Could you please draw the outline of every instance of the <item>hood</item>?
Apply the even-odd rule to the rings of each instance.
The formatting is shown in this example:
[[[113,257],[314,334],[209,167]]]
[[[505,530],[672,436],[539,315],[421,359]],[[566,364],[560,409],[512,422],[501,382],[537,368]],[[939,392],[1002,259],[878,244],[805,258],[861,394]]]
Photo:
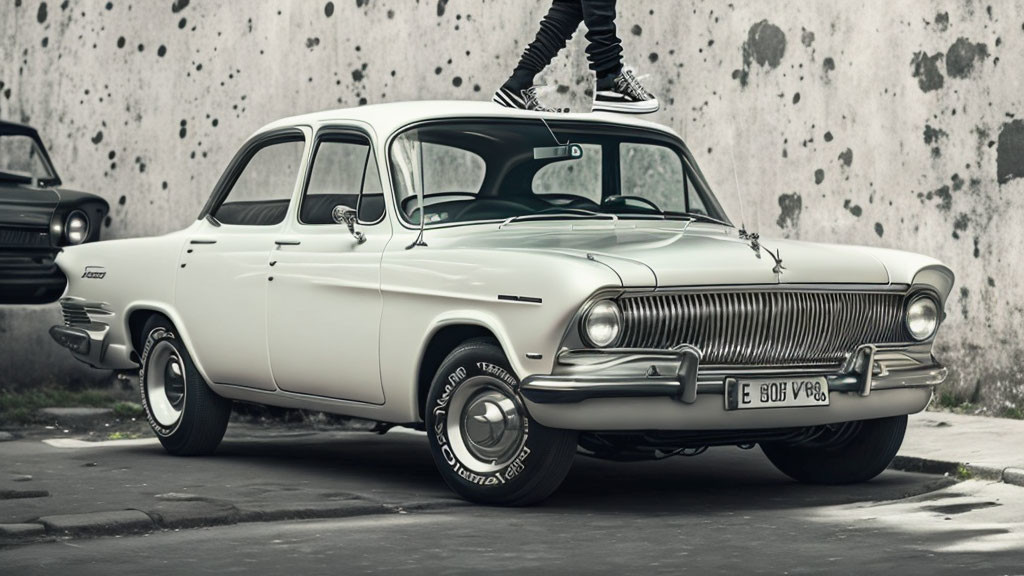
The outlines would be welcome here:
[[[508,226],[503,229],[465,234],[452,243],[452,247],[525,250],[566,253],[601,262],[618,273],[625,286],[684,286],[793,283],[888,284],[889,277],[885,265],[863,248],[782,240],[763,240],[763,247],[780,252],[784,269],[781,275],[774,273],[775,261],[763,250],[755,252],[749,241],[740,240],[735,228],[707,224],[652,226],[645,223],[636,227],[620,223],[616,225]]]
[[[39,188],[3,182],[0,182],[0,226],[7,227],[30,228],[49,228],[51,217],[60,200],[60,195],[53,188]]]

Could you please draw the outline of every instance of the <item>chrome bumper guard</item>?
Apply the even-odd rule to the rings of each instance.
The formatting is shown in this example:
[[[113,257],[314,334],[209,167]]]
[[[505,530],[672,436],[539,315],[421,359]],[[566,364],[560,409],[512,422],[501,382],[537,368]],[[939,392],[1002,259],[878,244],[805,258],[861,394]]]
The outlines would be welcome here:
[[[49,334],[58,344],[72,352],[76,359],[95,367],[103,364],[108,350],[108,334],[110,330],[109,320],[113,316],[106,303],[92,302],[70,297],[60,300],[65,324],[52,326],[49,330]]]
[[[670,397],[684,404],[696,404],[698,394],[726,395],[729,381],[736,377],[766,377],[792,375],[825,377],[831,392],[855,393],[866,398],[872,391],[917,388],[931,388],[943,382],[947,376],[947,369],[936,362],[928,350],[903,347],[884,348],[872,345],[859,347],[841,366],[727,367],[721,366],[700,367],[700,350],[687,346],[676,350],[565,350],[559,354],[555,374],[529,376],[521,383],[521,393],[528,402],[538,404],[574,404],[593,399]]]

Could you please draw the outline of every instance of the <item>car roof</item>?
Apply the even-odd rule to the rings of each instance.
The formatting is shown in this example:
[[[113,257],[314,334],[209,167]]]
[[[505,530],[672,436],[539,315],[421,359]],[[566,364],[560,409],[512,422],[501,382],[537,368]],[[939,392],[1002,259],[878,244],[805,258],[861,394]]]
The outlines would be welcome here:
[[[285,118],[269,124],[258,130],[256,134],[282,128],[304,125],[315,125],[337,121],[352,121],[365,123],[372,127],[378,137],[382,139],[410,124],[426,120],[450,118],[542,118],[549,120],[610,123],[624,126],[651,129],[675,135],[674,131],[665,126],[629,115],[599,112],[577,113],[543,113],[510,109],[491,102],[477,101],[411,101],[368,105],[352,108],[329,110]]]

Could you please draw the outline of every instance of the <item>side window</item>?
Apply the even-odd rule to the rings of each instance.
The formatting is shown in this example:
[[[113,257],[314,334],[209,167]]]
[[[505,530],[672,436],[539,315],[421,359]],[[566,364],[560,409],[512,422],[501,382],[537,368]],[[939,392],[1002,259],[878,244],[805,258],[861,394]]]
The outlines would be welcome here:
[[[295,184],[305,142],[300,137],[292,140],[278,141],[262,147],[253,154],[235,181],[222,204],[212,214],[220,223],[235,225],[266,226],[283,223]]]
[[[707,215],[706,209],[684,166],[682,160],[675,150],[663,145],[632,143],[621,143],[620,148],[620,190],[622,195],[642,197],[658,205],[665,212],[693,212]]]
[[[313,225],[334,224],[332,213],[334,206],[343,205],[355,209],[361,222],[376,222],[384,215],[383,192],[375,159],[369,142],[352,136],[338,137],[329,136],[318,143],[309,180],[300,205],[300,222]]]
[[[588,199],[599,205],[602,201],[602,146],[594,144],[582,144],[583,154],[581,159],[555,162],[547,165],[538,170],[534,176],[532,183],[532,189],[535,194],[542,196],[552,194],[577,196]]]

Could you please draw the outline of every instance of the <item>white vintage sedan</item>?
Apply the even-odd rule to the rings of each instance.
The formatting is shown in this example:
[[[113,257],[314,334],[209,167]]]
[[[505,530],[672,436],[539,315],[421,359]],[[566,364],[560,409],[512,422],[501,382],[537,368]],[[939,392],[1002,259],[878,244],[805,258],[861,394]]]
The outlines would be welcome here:
[[[758,446],[781,471],[802,482],[833,484],[867,481],[886,469],[902,443],[908,415],[923,410],[947,372],[932,356],[932,345],[955,277],[949,268],[926,256],[889,250],[763,239],[730,223],[684,142],[668,128],[631,118],[599,114],[545,115],[468,102],[416,102],[318,113],[281,120],[261,129],[243,145],[191,226],[164,236],[66,247],[56,261],[71,281],[61,304],[65,323],[51,329],[52,337],[87,364],[113,370],[139,369],[142,401],[153,429],[168,452],[179,455],[211,454],[225,433],[232,400],[334,413],[426,430],[434,459],[446,483],[462,497],[487,504],[522,505],[539,502],[560,486],[576,454],[630,461],[700,453],[709,446]]]

